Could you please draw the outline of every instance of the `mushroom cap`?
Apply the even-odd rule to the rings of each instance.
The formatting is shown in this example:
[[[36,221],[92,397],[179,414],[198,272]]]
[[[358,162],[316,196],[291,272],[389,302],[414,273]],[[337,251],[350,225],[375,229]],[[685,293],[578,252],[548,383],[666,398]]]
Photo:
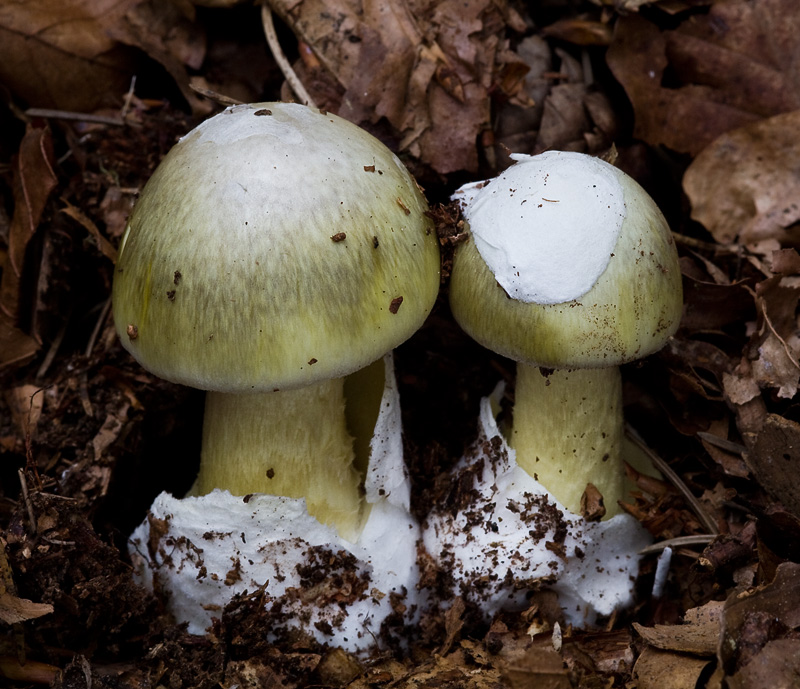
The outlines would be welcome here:
[[[122,239],[113,286],[115,325],[124,346],[146,369],[167,380],[207,390],[241,393],[298,387],[354,372],[385,354],[416,332],[434,304],[439,284],[438,244],[423,195],[401,161],[373,136],[344,119],[296,104],[261,103],[231,107],[201,124],[178,142],[162,161],[142,191]]]
[[[464,186],[454,196],[461,199],[472,238],[456,251],[450,285],[450,303],[455,318],[469,335],[486,347],[517,361],[550,368],[613,367],[648,355],[661,348],[678,327],[682,309],[682,285],[676,248],[666,220],[649,195],[630,177],[610,164],[580,153],[550,152],[535,156],[513,155],[517,162],[493,181]]]

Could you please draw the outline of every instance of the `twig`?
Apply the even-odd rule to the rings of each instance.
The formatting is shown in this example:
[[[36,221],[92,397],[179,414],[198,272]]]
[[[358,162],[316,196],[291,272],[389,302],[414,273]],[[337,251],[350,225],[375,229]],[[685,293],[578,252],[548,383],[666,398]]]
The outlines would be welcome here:
[[[23,499],[27,508],[28,516],[30,522],[32,535],[36,535],[38,531],[38,528],[31,500],[30,499],[27,483],[24,470],[21,467],[18,471],[18,474],[22,491]]]
[[[735,455],[741,456],[745,454],[746,448],[742,445],[707,432],[699,431],[696,434],[699,438],[718,448]]]
[[[221,105],[227,106],[236,105],[241,105],[243,102],[230,97],[208,89],[190,83],[189,88],[200,95]]]
[[[293,92],[302,103],[310,107],[316,107],[316,105],[282,51],[278,39],[275,29],[271,8],[269,6],[267,1],[262,4],[262,19],[263,27],[267,42],[275,60]]]
[[[678,548],[692,546],[700,545],[704,546],[713,541],[716,536],[708,534],[702,534],[698,535],[694,535],[678,537],[658,542],[650,545],[639,551],[639,555],[646,555],[659,553],[669,546],[674,550]]]
[[[36,374],[36,379],[39,380],[43,378],[53,361],[64,339],[71,315],[71,308],[67,313],[65,321],[53,340]]]
[[[714,520],[699,500],[694,496],[686,485],[667,463],[652,451],[635,429],[626,423],[625,428],[626,434],[649,458],[653,464],[678,490],[684,497],[689,504],[692,510],[710,534],[718,535],[719,530]]]
[[[38,117],[50,119],[57,119],[86,122],[86,123],[103,124],[118,126],[124,126],[126,122],[121,118],[85,113],[80,113],[60,110],[40,108],[29,108],[23,112],[28,117]]]
[[[130,108],[130,106],[134,96],[137,77],[133,74],[130,84],[129,89],[125,97],[122,110],[121,109],[120,117],[124,120]]]
[[[84,354],[86,358],[90,357],[96,341],[110,310],[112,302],[110,297],[107,298],[88,341]]]

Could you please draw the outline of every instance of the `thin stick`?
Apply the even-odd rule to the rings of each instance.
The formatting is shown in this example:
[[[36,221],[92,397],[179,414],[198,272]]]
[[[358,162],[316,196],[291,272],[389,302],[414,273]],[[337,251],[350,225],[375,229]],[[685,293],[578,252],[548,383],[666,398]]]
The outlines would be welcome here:
[[[86,358],[90,357],[96,341],[110,310],[112,301],[109,296],[103,306],[99,317],[94,327],[87,344],[84,354]]]
[[[674,550],[678,548],[700,545],[704,546],[713,541],[716,536],[708,534],[695,535],[672,538],[652,544],[639,551],[639,555],[645,555],[659,553],[669,546]]]
[[[667,463],[652,451],[647,445],[635,429],[626,423],[625,428],[626,435],[647,455],[655,467],[678,489],[690,506],[692,510],[710,534],[719,535],[719,530],[714,520],[699,500],[694,496],[686,485]]]
[[[23,112],[28,117],[38,117],[50,119],[57,119],[79,121],[89,123],[104,124],[116,126],[125,126],[124,120],[118,117],[112,117],[86,113],[81,113],[51,109],[37,108],[29,108]]]
[[[271,9],[267,1],[262,4],[262,21],[266,39],[275,60],[292,90],[300,101],[302,103],[310,107],[317,107],[282,51],[276,33]]]
[[[38,528],[31,500],[30,499],[27,483],[24,470],[22,468],[18,469],[18,474],[22,491],[23,499],[26,506],[30,523],[31,532],[34,536],[38,533]]]

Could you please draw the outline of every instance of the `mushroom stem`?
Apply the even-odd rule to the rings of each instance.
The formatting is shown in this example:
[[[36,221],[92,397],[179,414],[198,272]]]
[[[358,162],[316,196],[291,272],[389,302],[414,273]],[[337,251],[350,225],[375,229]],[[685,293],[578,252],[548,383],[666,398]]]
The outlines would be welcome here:
[[[519,362],[517,366],[513,429],[510,443],[516,451],[518,465],[535,478],[571,512],[581,514],[581,497],[588,483],[593,484],[603,496],[607,518],[621,512],[617,502],[624,497],[621,452],[623,435],[622,396],[621,376],[618,367],[553,371],[544,376],[538,367]]]
[[[208,392],[206,400],[200,470],[190,495],[205,495],[215,488],[225,489],[236,495],[262,493],[305,499],[309,513],[320,521],[334,526],[341,537],[351,541],[357,540],[364,516],[360,485],[361,477],[354,467],[353,440],[346,428],[343,378],[337,378],[290,390],[250,394]]]

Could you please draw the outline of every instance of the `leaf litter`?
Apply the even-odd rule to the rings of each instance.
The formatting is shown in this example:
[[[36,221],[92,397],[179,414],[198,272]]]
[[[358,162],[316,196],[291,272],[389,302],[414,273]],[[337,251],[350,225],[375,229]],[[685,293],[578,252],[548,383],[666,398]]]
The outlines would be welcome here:
[[[577,150],[602,155],[615,146],[619,165],[636,177],[664,207],[680,249],[686,301],[681,329],[662,352],[623,371],[628,422],[670,469],[668,480],[631,470],[635,501],[628,508],[672,554],[662,596],[651,596],[658,554],[644,555],[636,606],[591,631],[554,628],[553,597],[537,591],[522,613],[504,613],[487,626],[457,600],[446,615],[426,617],[410,654],[364,660],[301,640],[273,646],[258,640],[258,605],[243,599],[224,612],[211,637],[191,637],[170,621],[159,601],[133,584],[124,541],[159,490],[186,491],[196,467],[202,398],[144,373],[120,349],[107,316],[114,255],[136,193],[177,138],[218,107],[197,91],[252,101],[292,97],[260,33],[258,9],[244,4],[210,9],[185,2],[61,3],[39,0],[29,3],[0,2],[0,81],[3,86],[0,174],[0,375],[0,545],[5,558],[0,603],[0,673],[16,685],[221,687],[239,686],[702,687],[792,686],[798,670],[800,500],[796,488],[800,446],[798,306],[797,113],[797,16],[789,0],[536,3],[318,0],[272,1],[282,46],[316,104],[368,128],[402,156],[432,200],[445,262],[467,234],[446,199],[462,182],[490,177],[508,164],[507,151]],[[512,364],[478,347],[456,328],[442,299],[426,325],[396,353],[417,513],[446,490],[441,477],[475,436],[478,402],[502,376],[513,392]]]

